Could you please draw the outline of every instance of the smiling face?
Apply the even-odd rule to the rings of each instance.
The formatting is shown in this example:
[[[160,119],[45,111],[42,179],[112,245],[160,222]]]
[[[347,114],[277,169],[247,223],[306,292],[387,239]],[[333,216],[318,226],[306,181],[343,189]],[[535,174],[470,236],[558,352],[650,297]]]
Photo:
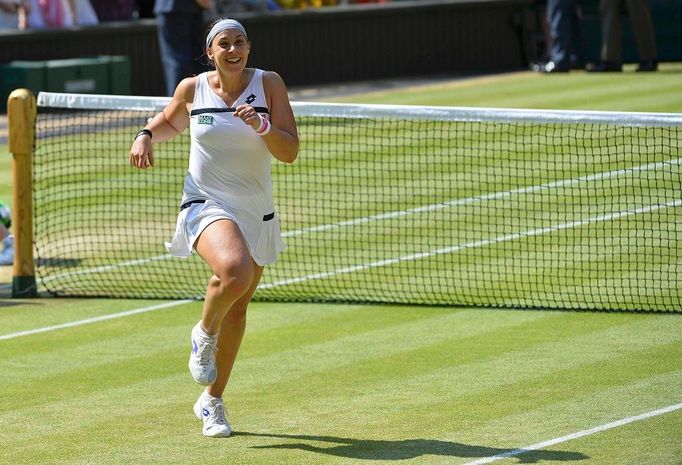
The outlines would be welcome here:
[[[240,72],[245,68],[250,50],[250,43],[247,38],[240,30],[231,28],[223,31],[217,34],[206,51],[207,56],[218,71],[235,72]]]

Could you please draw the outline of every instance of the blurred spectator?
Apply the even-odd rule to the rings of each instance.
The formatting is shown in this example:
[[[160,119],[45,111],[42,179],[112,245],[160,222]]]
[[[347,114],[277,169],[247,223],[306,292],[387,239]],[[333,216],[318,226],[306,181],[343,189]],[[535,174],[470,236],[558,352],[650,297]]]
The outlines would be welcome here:
[[[622,68],[622,28],[621,7],[624,0],[600,0],[600,11],[602,31],[601,62],[593,64],[587,66],[587,72],[620,72]],[[640,61],[637,71],[656,71],[658,67],[654,29],[648,0],[625,0],[637,47]]]
[[[389,3],[391,0],[276,0],[279,6],[286,9],[296,9],[317,8],[329,6],[358,4],[377,3]],[[397,1],[399,0],[392,0]]]
[[[99,23],[97,16],[89,0],[31,0],[31,6],[27,21],[27,28],[32,29],[51,28],[68,27],[76,25],[94,25]]]
[[[30,7],[26,19],[26,29],[41,29],[46,27],[45,23],[42,16],[42,12],[40,8],[37,0],[28,0]]]
[[[8,229],[11,227],[12,217],[11,211],[4,203],[0,201],[0,242],[2,245],[2,250],[0,253],[0,265],[5,266],[13,264],[14,252],[14,238]]]
[[[215,6],[214,8],[216,17],[224,17],[224,16],[247,11],[269,11],[282,9],[275,0],[215,0]]]
[[[338,1],[332,0],[277,0],[279,6],[286,9],[303,9],[311,7],[314,8],[325,6],[329,6],[338,4]]]
[[[98,17],[92,5],[90,0],[67,0],[67,7],[70,11],[73,25],[95,25],[99,23]]]
[[[31,0],[31,6],[29,15],[27,21],[27,27],[31,29],[54,28],[68,26],[72,26],[72,19],[64,1],[60,0]]]
[[[182,79],[198,74],[207,69],[200,59],[205,54],[205,46],[204,41],[205,33],[204,12],[214,8],[212,0],[156,0],[154,9],[157,21],[159,44],[167,89],[167,95],[172,96],[175,89]]]
[[[13,264],[14,252],[14,237],[4,225],[0,222],[0,242],[2,245],[2,250],[0,253],[0,266],[5,266]]]
[[[546,16],[549,27],[549,61],[545,63],[538,63],[532,66],[534,70],[545,73],[568,72],[571,68],[583,68],[580,23],[581,10],[575,0],[547,0]]]
[[[132,20],[136,5],[136,0],[90,0],[100,22],[123,21],[127,21]]]
[[[0,29],[26,29],[27,25],[27,18],[30,8],[29,0],[0,0]]]

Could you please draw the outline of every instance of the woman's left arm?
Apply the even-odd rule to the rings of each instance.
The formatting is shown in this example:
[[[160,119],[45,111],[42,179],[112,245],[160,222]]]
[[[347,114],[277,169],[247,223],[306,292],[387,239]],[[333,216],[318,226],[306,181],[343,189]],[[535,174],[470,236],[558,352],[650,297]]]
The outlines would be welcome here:
[[[271,127],[269,133],[263,136],[263,140],[271,153],[280,161],[287,163],[292,163],[296,160],[299,148],[299,140],[293,111],[290,104],[286,87],[283,80],[277,73],[270,71],[265,71],[263,77],[263,83],[271,115],[270,123]]]

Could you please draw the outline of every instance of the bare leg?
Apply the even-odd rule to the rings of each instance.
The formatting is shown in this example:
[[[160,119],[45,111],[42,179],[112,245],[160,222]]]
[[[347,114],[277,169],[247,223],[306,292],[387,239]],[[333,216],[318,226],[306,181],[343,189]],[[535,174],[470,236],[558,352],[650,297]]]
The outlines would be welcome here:
[[[251,288],[256,272],[254,263],[242,234],[236,224],[228,220],[218,220],[209,225],[202,233],[196,243],[195,248],[197,252],[211,268],[213,275],[209,281],[203,308],[201,321],[203,329],[206,333],[214,335],[220,331],[222,321],[234,303],[248,292]]]
[[[207,393],[214,397],[221,397],[226,387],[234,365],[246,327],[246,310],[257,287],[263,272],[263,267],[254,264],[255,269],[254,276],[250,289],[232,305],[222,321],[218,342],[218,350],[216,354],[217,378],[215,382],[207,388]]]
[[[209,265],[214,274],[210,279],[202,312],[202,327],[209,334],[218,334],[216,359],[217,377],[216,381],[208,387],[207,392],[214,397],[221,397],[229,378],[237,356],[246,327],[246,313],[247,307],[257,287],[263,272],[263,267],[257,265],[253,260],[243,237],[236,224],[228,220],[218,220],[207,227],[202,233],[196,243],[196,251]]]

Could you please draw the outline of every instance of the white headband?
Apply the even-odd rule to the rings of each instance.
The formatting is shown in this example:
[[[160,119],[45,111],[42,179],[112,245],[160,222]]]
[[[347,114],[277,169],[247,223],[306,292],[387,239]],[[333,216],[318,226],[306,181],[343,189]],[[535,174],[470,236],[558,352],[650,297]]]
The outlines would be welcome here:
[[[211,29],[207,36],[206,41],[206,48],[210,47],[213,40],[219,33],[229,29],[238,29],[246,38],[247,35],[245,30],[241,23],[236,20],[232,19],[224,19],[217,22]]]

